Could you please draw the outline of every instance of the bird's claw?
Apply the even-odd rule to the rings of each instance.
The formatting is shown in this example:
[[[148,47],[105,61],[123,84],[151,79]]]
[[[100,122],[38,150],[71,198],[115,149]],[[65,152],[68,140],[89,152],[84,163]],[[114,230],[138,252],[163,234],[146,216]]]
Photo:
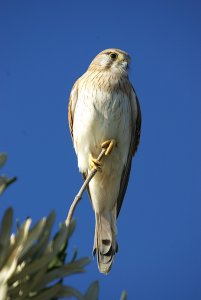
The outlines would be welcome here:
[[[115,146],[117,145],[117,143],[115,139],[112,139],[104,141],[101,145],[101,147],[106,149],[105,154],[106,156],[110,154]]]
[[[92,171],[92,169],[96,169],[98,171],[102,171],[101,166],[102,168],[102,162],[99,160],[95,158],[90,154],[89,155],[89,167]]]

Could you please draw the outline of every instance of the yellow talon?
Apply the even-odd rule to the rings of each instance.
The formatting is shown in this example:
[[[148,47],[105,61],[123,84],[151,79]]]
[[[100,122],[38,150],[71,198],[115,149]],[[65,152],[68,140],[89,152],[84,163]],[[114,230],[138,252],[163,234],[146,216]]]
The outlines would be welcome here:
[[[89,155],[89,167],[92,171],[92,169],[96,169],[98,171],[103,171],[101,170],[102,164],[102,162],[95,158],[90,154]]]
[[[101,145],[102,148],[106,148],[105,154],[106,156],[110,154],[111,153],[113,149],[117,144],[116,140],[112,139],[104,141]]]

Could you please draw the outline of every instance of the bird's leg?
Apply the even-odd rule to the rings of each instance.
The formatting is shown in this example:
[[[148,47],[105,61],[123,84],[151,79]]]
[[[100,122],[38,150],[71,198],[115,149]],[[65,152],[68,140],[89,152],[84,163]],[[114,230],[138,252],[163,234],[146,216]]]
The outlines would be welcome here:
[[[105,154],[106,156],[110,154],[115,146],[117,145],[117,143],[115,139],[112,139],[104,141],[101,145],[102,148],[106,148]]]
[[[89,155],[89,160],[88,158],[89,163],[89,167],[92,171],[92,169],[96,169],[98,171],[102,171],[102,162],[96,158],[93,157],[91,153]],[[110,154],[111,153],[113,149],[117,144],[116,140],[112,139],[108,140],[107,140],[102,143],[101,146],[104,149],[106,149],[105,154],[106,156]]]
[[[89,160],[88,158],[89,163],[89,167],[92,171],[92,169],[96,169],[97,171],[101,171],[102,163],[101,161],[93,157],[91,153],[89,155]]]

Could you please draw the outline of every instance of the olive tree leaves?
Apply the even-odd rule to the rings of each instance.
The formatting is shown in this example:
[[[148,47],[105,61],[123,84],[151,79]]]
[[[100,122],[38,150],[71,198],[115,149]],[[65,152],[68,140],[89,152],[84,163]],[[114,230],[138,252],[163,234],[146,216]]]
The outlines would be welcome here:
[[[0,175],[0,195],[2,195],[6,188],[11,184],[16,181],[17,178],[16,177],[8,178],[8,177],[4,175]],[[6,162],[7,160],[7,155],[4,153],[0,153],[0,168],[2,168]]]

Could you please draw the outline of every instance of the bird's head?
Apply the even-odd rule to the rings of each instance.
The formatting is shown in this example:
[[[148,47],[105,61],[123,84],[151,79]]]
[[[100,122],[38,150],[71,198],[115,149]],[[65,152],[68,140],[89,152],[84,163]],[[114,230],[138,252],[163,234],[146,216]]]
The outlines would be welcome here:
[[[112,49],[107,49],[101,52],[94,58],[89,67],[89,70],[95,70],[99,71],[103,70],[113,72],[115,73],[126,74],[128,73],[128,69],[130,62],[131,59],[129,55],[125,52],[119,49],[111,48]]]

